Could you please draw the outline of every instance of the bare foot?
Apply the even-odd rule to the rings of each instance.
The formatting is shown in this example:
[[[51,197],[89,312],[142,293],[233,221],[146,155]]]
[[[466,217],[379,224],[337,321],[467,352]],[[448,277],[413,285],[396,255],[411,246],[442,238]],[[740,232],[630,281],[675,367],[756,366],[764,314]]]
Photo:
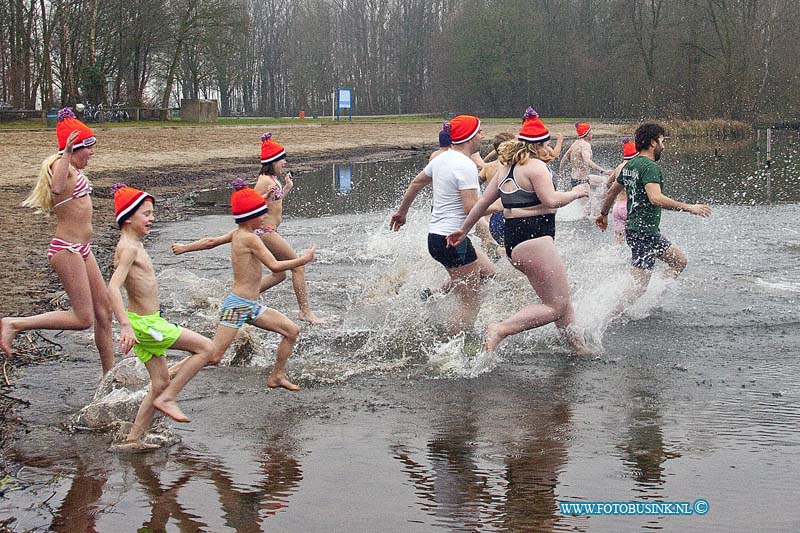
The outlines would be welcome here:
[[[300,387],[290,382],[284,377],[277,377],[279,378],[270,377],[267,381],[267,386],[270,388],[277,388],[281,387],[291,391],[299,391]]]
[[[0,321],[0,347],[5,353],[7,358],[13,358],[12,345],[16,332],[11,324],[11,321],[7,318],[2,318]]]
[[[583,357],[590,357],[596,355],[587,344],[582,330],[574,325],[570,325],[562,330],[562,334],[569,345],[571,350],[576,356]]]
[[[187,423],[191,421],[181,410],[175,400],[161,400],[160,398],[156,398],[152,404],[154,408],[176,421],[176,422]]]
[[[307,322],[313,325],[317,325],[324,324],[325,320],[319,318],[314,315],[313,311],[307,311],[309,312],[300,311],[298,317],[299,320]]]
[[[500,328],[499,323],[492,323],[487,326],[487,328],[484,339],[484,348],[487,353],[492,353],[496,351],[498,346],[506,338],[499,332]]]
[[[160,448],[159,445],[146,443],[140,440],[130,441],[126,440],[121,443],[114,444],[108,448],[108,452],[129,453],[144,452]]]

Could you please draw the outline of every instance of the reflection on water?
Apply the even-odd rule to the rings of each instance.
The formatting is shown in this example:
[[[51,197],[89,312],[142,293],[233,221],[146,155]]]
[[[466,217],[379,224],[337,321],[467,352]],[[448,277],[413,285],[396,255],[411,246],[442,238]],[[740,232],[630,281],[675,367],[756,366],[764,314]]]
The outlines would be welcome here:
[[[51,530],[60,532],[141,531],[233,531],[248,532],[263,531],[269,518],[287,509],[291,495],[297,491],[303,476],[300,463],[291,447],[280,437],[265,445],[260,455],[253,457],[237,448],[233,457],[201,453],[185,448],[139,455],[107,456],[112,460],[105,464],[94,455],[86,455],[82,452],[68,460],[73,466],[45,485],[54,488],[46,506],[52,514]],[[38,472],[64,468],[41,458],[18,456],[16,460],[23,464],[35,465]],[[23,525],[37,522],[29,515]]]
[[[428,441],[426,451],[414,450],[402,445],[394,445],[391,450],[415,488],[420,508],[435,518],[435,523],[453,530],[470,531],[480,528],[507,531],[582,531],[573,524],[568,524],[558,511],[557,496],[559,477],[567,460],[572,412],[571,404],[564,399],[564,392],[572,388],[575,366],[567,363],[558,369],[533,393],[513,387],[502,400],[513,406],[513,411],[507,413],[500,405],[485,405],[485,395],[470,389],[461,389],[430,411],[430,424],[434,432]],[[502,423],[491,421],[499,410],[510,419]]]

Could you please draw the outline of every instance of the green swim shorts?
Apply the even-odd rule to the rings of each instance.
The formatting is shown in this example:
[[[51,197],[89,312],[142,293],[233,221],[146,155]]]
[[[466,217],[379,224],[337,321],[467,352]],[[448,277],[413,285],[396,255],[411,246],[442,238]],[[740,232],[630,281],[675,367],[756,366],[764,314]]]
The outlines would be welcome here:
[[[146,363],[154,356],[163,356],[167,350],[178,340],[182,330],[179,326],[167,321],[158,313],[142,316],[127,310],[127,315],[131,323],[133,331],[138,343],[133,346],[134,352],[142,363]]]

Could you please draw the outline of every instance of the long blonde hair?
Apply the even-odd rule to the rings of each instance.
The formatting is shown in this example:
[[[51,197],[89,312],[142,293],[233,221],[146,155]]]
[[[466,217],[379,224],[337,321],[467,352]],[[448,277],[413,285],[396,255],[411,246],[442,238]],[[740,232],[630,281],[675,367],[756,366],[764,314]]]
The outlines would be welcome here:
[[[33,208],[41,212],[48,214],[52,211],[54,205],[52,191],[52,165],[61,158],[61,154],[53,154],[43,161],[36,183],[26,199],[22,202],[22,206]]]
[[[543,149],[545,146],[543,142],[539,142],[535,143],[517,140],[511,140],[501,143],[498,150],[498,159],[502,165],[523,165],[531,158],[538,159],[546,163],[556,159],[553,155]]]

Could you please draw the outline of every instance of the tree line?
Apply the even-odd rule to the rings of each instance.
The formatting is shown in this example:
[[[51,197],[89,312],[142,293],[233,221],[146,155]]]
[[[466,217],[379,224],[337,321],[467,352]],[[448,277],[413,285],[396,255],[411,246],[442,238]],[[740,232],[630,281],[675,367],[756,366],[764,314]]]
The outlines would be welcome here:
[[[217,98],[223,115],[277,116],[330,113],[336,87],[353,88],[356,114],[434,113],[468,111],[487,116],[517,116],[531,103],[545,116],[724,118],[796,118],[800,96],[797,80],[800,49],[800,3],[793,0],[135,0],[3,0],[0,4],[0,102],[18,109],[48,108],[79,103],[117,102],[166,108],[183,98]]]

